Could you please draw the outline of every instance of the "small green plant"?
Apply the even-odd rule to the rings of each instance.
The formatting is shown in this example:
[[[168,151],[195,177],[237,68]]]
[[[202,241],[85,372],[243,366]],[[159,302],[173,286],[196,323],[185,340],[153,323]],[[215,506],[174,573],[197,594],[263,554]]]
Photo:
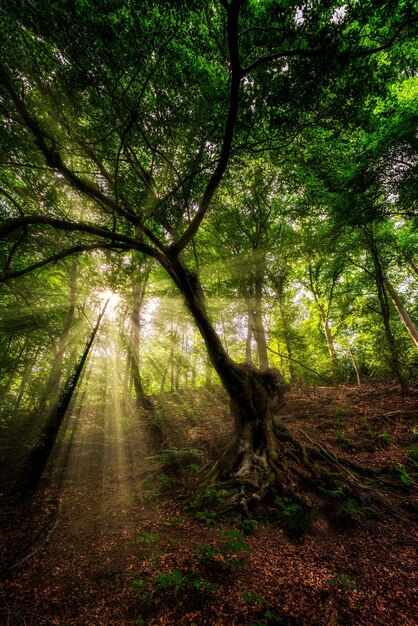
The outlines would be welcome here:
[[[337,499],[340,498],[344,497],[344,491],[339,487],[338,487],[334,489],[329,489],[319,486],[319,490],[329,497]]]
[[[353,498],[349,498],[344,504],[342,511],[348,516],[353,518],[358,517],[363,515],[363,511],[361,509],[357,500]]]
[[[158,534],[146,533],[145,535],[141,535],[136,537],[136,542],[143,544],[145,544],[146,548],[138,553],[140,557],[147,557],[151,556],[154,561],[165,554],[164,551],[156,549],[156,544],[160,541],[160,537]]]
[[[279,625],[283,626],[289,622],[285,617],[278,615],[274,613],[269,609],[268,609],[263,612],[263,619],[261,620],[259,619],[254,622],[252,622],[251,626],[268,626]]]
[[[407,486],[414,484],[413,480],[410,476],[408,472],[403,464],[398,464],[396,467],[399,477],[402,483]]]
[[[160,541],[160,537],[158,534],[146,533],[147,534],[137,536],[135,539],[136,542],[141,543],[146,543],[148,546],[153,547],[157,543]]]
[[[184,593],[201,594],[201,598],[213,603],[213,600],[204,597],[205,592],[214,593],[217,588],[217,584],[202,578],[197,578],[193,575],[187,574],[175,568],[167,572],[163,571],[157,572],[154,581],[155,592],[159,594],[173,594],[176,598],[180,592]]]
[[[281,498],[276,498],[275,503],[281,510],[283,514],[287,517],[293,517],[303,508],[300,504],[292,502],[288,502]]]
[[[195,476],[199,475],[200,471],[200,466],[194,463],[190,463],[180,470],[181,475],[186,476]]]
[[[200,451],[194,448],[189,448],[176,448],[164,450],[160,453],[159,458],[163,465],[164,469],[167,473],[180,475],[186,466],[195,465],[197,466],[200,461]]]
[[[412,465],[418,468],[418,445],[414,446],[408,450],[408,459]]]
[[[186,518],[183,516],[179,515],[175,515],[167,519],[165,523],[165,526],[176,526],[180,524],[185,521]]]
[[[131,584],[131,589],[135,594],[137,598],[138,605],[141,612],[137,617],[136,624],[140,625],[145,624],[145,617],[148,612],[153,604],[154,600],[151,592],[145,588],[145,581],[142,579],[134,579]]]
[[[392,439],[390,433],[383,431],[376,436],[376,441],[379,447],[384,448],[382,449],[387,449],[391,446],[392,442]]]
[[[288,534],[299,537],[306,533],[310,525],[310,510],[301,503],[291,502],[281,498],[276,498],[274,502],[288,521],[286,528]]]
[[[204,579],[190,579],[189,583],[193,590],[194,589],[198,591],[206,591],[215,592],[217,588],[217,584],[206,580]]]
[[[218,536],[222,539],[222,543],[216,547],[201,543],[197,547],[195,554],[201,557],[207,562],[213,564],[219,564],[223,569],[234,568],[242,569],[244,566],[244,562],[236,556],[241,552],[250,552],[251,548],[244,540],[242,532],[235,530],[229,530],[225,532],[220,531]]]
[[[200,506],[205,507],[205,508],[218,505],[223,503],[227,494],[224,490],[217,489],[213,488],[206,488],[199,497],[199,502]]]
[[[334,413],[336,417],[344,417],[350,414],[350,410],[348,408],[339,406],[336,406],[334,409]]]
[[[243,591],[241,595],[243,601],[247,603],[256,603],[264,605],[268,604],[268,602],[263,598],[258,596],[253,592],[247,592]]]
[[[349,446],[350,442],[349,436],[348,435],[344,429],[340,429],[342,430],[337,430],[336,433],[335,437],[337,442],[343,447],[345,447]]]
[[[169,476],[166,474],[162,473],[157,476],[157,479],[160,491],[168,491],[172,490],[175,485],[175,483],[173,479]]]
[[[245,534],[250,534],[257,531],[258,529],[258,523],[256,520],[248,518],[244,518],[243,520],[242,518],[241,525],[243,530]]]
[[[411,442],[418,442],[418,427],[412,427],[411,430]]]
[[[208,525],[209,525],[213,524],[217,516],[217,513],[213,510],[206,510],[202,511],[198,511],[196,514],[196,518]]]
[[[174,569],[168,572],[158,572],[155,578],[154,582],[155,586],[158,591],[163,591],[169,589],[173,589],[176,595],[184,587],[185,583],[185,579],[182,573],[178,569]]]
[[[331,578],[326,581],[332,586],[340,586],[347,590],[359,590],[360,587],[349,577],[343,574],[338,574],[335,578]]]

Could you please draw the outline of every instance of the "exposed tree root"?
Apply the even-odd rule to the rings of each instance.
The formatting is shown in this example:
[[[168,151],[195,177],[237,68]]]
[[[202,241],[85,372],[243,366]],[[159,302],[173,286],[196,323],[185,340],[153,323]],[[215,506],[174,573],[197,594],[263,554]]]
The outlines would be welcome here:
[[[273,431],[276,448],[280,454],[269,454],[269,443],[266,439],[263,447],[253,451],[248,444],[244,446],[240,443],[229,446],[222,457],[212,467],[205,477],[196,495],[195,504],[196,508],[211,508],[221,516],[235,512],[249,518],[259,506],[271,507],[278,502],[284,516],[290,516],[295,511],[305,511],[313,514],[315,509],[332,510],[338,516],[348,508],[347,516],[364,516],[364,511],[377,514],[385,512],[404,520],[409,519],[409,515],[401,513],[390,501],[396,493],[382,493],[382,485],[388,489],[397,485],[385,482],[379,477],[392,471],[387,466],[377,470],[343,458],[313,439],[305,431],[299,431],[307,443],[298,438],[280,422],[273,421]]]

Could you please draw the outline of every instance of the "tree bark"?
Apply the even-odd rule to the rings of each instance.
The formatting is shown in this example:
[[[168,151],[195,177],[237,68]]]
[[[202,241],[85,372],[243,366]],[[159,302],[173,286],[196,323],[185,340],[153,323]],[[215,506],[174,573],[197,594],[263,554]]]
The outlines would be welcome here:
[[[356,375],[357,383],[358,386],[361,386],[361,380],[358,368],[353,354],[349,343],[347,345],[348,347],[348,351],[352,365]]]
[[[415,260],[400,244],[396,244],[396,246],[400,251],[404,257],[407,261],[414,273],[418,276],[418,266]]]
[[[366,237],[369,249],[371,253],[374,267],[374,275],[377,293],[381,311],[382,320],[389,350],[390,355],[390,359],[389,363],[392,373],[397,380],[403,393],[406,392],[408,387],[401,370],[396,342],[391,328],[390,319],[390,311],[389,304],[385,287],[385,279],[375,239],[371,232],[365,230]]]
[[[416,347],[418,348],[418,331],[412,320],[403,305],[396,291],[392,285],[386,277],[384,280],[384,284],[398,312],[399,316],[405,327],[412,339]]]
[[[330,298],[327,308],[324,304],[320,288],[317,286],[313,270],[311,263],[309,263],[309,287],[314,298],[317,308],[323,329],[329,356],[334,385],[337,381],[338,377],[338,360],[334,344],[332,332],[329,323],[329,308],[331,300]]]
[[[141,279],[138,291],[135,298],[131,316],[131,331],[128,343],[128,350],[132,380],[135,391],[136,405],[137,409],[149,410],[150,404],[146,397],[142,381],[140,366],[140,353],[141,331],[141,313],[144,302],[146,290],[150,269],[149,267],[145,267],[144,273],[141,275]]]
[[[70,282],[69,305],[68,311],[64,323],[59,340],[57,351],[55,355],[49,375],[45,384],[44,389],[39,404],[38,410],[40,415],[45,414],[48,404],[50,409],[57,403],[59,395],[59,383],[61,378],[63,361],[69,338],[70,331],[74,318],[77,296],[76,291],[77,269],[78,262],[76,258],[73,258],[70,273]]]
[[[269,465],[276,468],[280,466],[279,453],[279,443],[273,432],[273,420],[275,412],[284,401],[285,382],[278,370],[271,368],[260,370],[249,364],[238,364],[229,357],[207,315],[203,290],[196,275],[188,270],[178,257],[171,262],[176,277],[176,281],[183,295],[185,304],[192,316],[204,341],[212,363],[222,382],[230,398],[231,411],[235,424],[235,440],[232,447],[233,451],[231,470],[238,477],[247,476],[255,466],[265,468]]]
[[[260,369],[268,369],[269,365],[266,336],[263,321],[262,300],[262,296],[265,274],[265,259],[263,254],[254,249],[251,257],[252,262],[249,274],[249,286],[248,290],[249,310],[249,324],[251,320],[253,335],[256,343],[258,359]]]
[[[20,476],[17,482],[17,490],[22,493],[36,488],[40,480],[64,418],[73,396],[85,364],[96,336],[107,306],[108,302],[106,302],[91,333],[81,357],[67,381],[60,396],[57,406],[53,406],[49,412],[47,421],[40,434],[38,443],[31,451],[26,461]]]

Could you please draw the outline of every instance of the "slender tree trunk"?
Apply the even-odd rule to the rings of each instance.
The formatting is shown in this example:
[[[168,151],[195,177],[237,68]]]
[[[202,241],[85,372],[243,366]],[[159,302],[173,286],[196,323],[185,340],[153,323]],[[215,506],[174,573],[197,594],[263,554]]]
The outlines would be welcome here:
[[[38,484],[47,462],[65,415],[75,391],[86,361],[96,336],[107,306],[108,302],[106,302],[91,333],[81,357],[67,381],[60,396],[57,406],[52,407],[49,413],[47,421],[40,435],[38,444],[32,450],[29,455],[18,481],[17,487],[19,491],[24,492],[29,489],[34,489]]]
[[[20,408],[20,405],[25,391],[30,377],[30,373],[32,372],[34,365],[37,361],[40,350],[40,348],[38,348],[35,353],[30,360],[26,362],[22,375],[21,381],[16,395],[16,399],[14,405],[13,410],[16,411]]]
[[[289,328],[286,314],[284,310],[283,301],[283,290],[279,288],[277,291],[277,297],[282,324],[283,334],[286,350],[287,355],[291,360],[292,356],[292,350],[291,345]],[[290,382],[293,383],[295,379],[294,367],[291,361],[289,361],[288,366],[290,378]],[[280,352],[280,348],[278,351]]]
[[[19,367],[20,361],[24,353],[27,354],[29,350],[29,345],[23,342],[19,348],[18,355],[13,360],[13,366],[9,369],[7,379],[4,380],[3,386],[1,389],[1,395],[3,399],[5,398],[8,393],[10,388],[13,384],[14,376]]]
[[[253,327],[254,323],[253,320],[251,299],[248,295],[246,298],[247,308],[247,332],[246,343],[245,358],[245,362],[251,365],[253,364],[252,353],[252,347]]]
[[[46,382],[39,404],[39,412],[42,416],[47,409],[48,403],[51,407],[58,402],[59,388],[59,383],[61,378],[63,361],[69,338],[70,331],[74,318],[76,303],[76,288],[77,268],[78,262],[75,257],[72,262],[70,273],[70,284],[69,307],[61,333],[58,346],[49,375]]]
[[[349,343],[347,345],[348,347],[348,351],[352,365],[356,375],[357,383],[358,386],[361,386],[361,380],[358,368],[353,354]]]
[[[253,333],[256,344],[260,369],[268,369],[269,365],[266,336],[263,322],[262,299],[263,289],[265,274],[265,260],[264,256],[255,249],[252,256],[252,276],[250,279],[252,283],[250,287],[250,294],[252,301],[252,311]]]
[[[396,246],[400,251],[409,264],[414,273],[418,276],[418,266],[415,260],[400,244],[396,244]]]
[[[317,286],[312,265],[309,262],[309,281],[310,289],[316,303],[324,333],[330,361],[333,382],[336,384],[338,377],[338,360],[334,344],[332,332],[329,323],[329,314],[328,312],[331,300],[330,299],[327,308],[324,303],[320,288]]]
[[[385,280],[376,243],[372,233],[365,231],[368,243],[369,249],[371,253],[375,272],[374,273],[376,288],[381,311],[382,320],[389,350],[390,356],[390,361],[389,363],[392,373],[397,380],[403,393],[407,391],[407,384],[402,373],[398,355],[398,351],[394,336],[391,328],[390,319],[390,310],[385,285]]]
[[[206,358],[205,369],[205,386],[208,387],[211,385],[212,381],[212,372],[211,361],[209,357]]]
[[[144,302],[146,290],[150,270],[147,266],[141,278],[140,287],[135,299],[131,317],[131,333],[129,339],[128,351],[133,385],[135,390],[136,402],[137,409],[141,408],[147,410],[151,407],[147,399],[144,391],[140,368],[140,353],[141,331],[141,313]]]
[[[418,331],[412,320],[403,305],[397,293],[392,285],[386,277],[384,280],[384,284],[398,312],[399,316],[405,327],[412,339],[416,347],[418,348]]]

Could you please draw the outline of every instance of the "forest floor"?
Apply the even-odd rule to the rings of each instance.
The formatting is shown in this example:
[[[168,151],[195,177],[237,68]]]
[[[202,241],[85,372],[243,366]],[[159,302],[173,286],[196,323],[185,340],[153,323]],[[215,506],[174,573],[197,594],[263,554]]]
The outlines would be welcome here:
[[[392,500],[402,516],[371,515],[352,499],[345,503],[346,517],[338,523],[321,519],[305,536],[294,537],[283,531],[283,524],[255,514],[254,521],[240,526],[215,520],[209,506],[198,512],[184,509],[196,482],[197,465],[215,459],[231,434],[225,396],[218,388],[165,395],[158,399],[154,427],[148,430],[136,421],[128,421],[109,435],[99,437],[85,424],[79,437],[63,438],[48,476],[30,501],[18,503],[3,497],[0,534],[0,623],[15,626],[197,625],[258,626],[273,624],[329,626],[346,625],[379,625],[408,626],[417,625],[416,530],[401,506],[414,498],[418,432],[418,392],[402,398],[392,386],[292,389],[281,412],[283,421],[297,434],[301,429],[311,438],[344,456],[374,467],[389,465],[398,469],[394,479],[398,485]],[[157,450],[148,442],[151,433],[158,441]]]

